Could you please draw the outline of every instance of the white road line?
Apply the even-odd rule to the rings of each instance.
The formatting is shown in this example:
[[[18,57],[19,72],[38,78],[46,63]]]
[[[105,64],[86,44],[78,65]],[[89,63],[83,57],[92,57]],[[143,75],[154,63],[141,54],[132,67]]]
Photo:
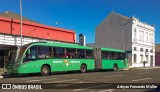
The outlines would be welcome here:
[[[94,75],[101,74],[103,73],[82,73],[79,75]]]
[[[107,84],[105,85],[95,86],[83,88],[81,89],[76,89],[72,91],[77,91],[86,89],[95,88],[101,87],[109,85],[110,85],[112,84]]]
[[[41,79],[44,80],[48,80],[59,79],[57,78],[53,78],[49,79]]]
[[[98,91],[99,92],[114,92],[112,91],[116,89],[110,89],[106,90]]]
[[[9,78],[11,79],[7,79],[10,80],[14,80],[19,78]]]
[[[69,80],[64,80],[58,81],[46,82],[43,83],[50,83],[63,82],[70,81],[79,80],[77,79],[71,79]]]
[[[114,77],[123,76],[125,75],[113,75],[109,76],[101,76],[104,77]]]
[[[3,78],[3,76],[0,76],[0,78]]]
[[[85,83],[83,82],[76,82],[79,83]]]
[[[136,73],[139,74],[146,74],[151,72],[144,72],[142,73]]]
[[[19,79],[22,80],[35,80],[40,78],[21,78],[23,79]]]
[[[146,80],[153,79],[151,78],[146,78],[142,79],[132,80],[133,81],[137,81]]]
[[[41,81],[39,80],[30,80],[28,81],[25,82],[32,82]]]

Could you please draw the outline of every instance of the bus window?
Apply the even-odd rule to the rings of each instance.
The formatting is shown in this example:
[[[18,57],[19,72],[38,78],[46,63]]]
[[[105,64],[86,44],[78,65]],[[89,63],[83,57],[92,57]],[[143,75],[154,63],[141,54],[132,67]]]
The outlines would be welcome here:
[[[57,58],[64,58],[64,48],[58,47],[53,47],[54,52],[53,53],[56,59]]]
[[[91,50],[86,50],[86,58],[90,59],[93,58],[93,51]]]
[[[65,55],[68,55],[68,58],[76,58],[76,49],[74,49],[66,48]]]
[[[26,51],[28,52],[26,52],[24,57],[23,62],[31,61],[32,60],[36,60],[37,58],[37,46],[32,46],[31,48]]]
[[[124,53],[122,53],[122,59],[123,61],[126,57],[126,54]]]
[[[77,49],[77,57],[80,58],[85,58],[85,50],[81,49]]]
[[[115,52],[110,52],[110,59],[114,59],[112,60],[116,59],[116,57]]]
[[[53,57],[52,52],[52,47],[42,46],[38,46],[38,52],[37,50],[38,56],[38,58],[41,59],[48,58],[52,58]]]
[[[110,59],[110,56],[108,51],[102,51],[102,59]]]

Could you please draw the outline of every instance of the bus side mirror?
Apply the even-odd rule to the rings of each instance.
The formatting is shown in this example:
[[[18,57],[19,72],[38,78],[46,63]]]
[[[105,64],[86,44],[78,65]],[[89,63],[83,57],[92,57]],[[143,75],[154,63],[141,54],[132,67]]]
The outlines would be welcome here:
[[[30,50],[29,48],[27,54],[30,55]]]

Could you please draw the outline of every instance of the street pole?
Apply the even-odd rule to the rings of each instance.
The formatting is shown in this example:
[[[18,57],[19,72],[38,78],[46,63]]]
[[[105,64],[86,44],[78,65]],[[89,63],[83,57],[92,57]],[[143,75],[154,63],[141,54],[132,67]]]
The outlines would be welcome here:
[[[22,38],[23,40],[22,35],[22,1],[20,0],[20,35],[21,41],[20,39],[21,43],[21,47],[22,45]]]
[[[124,42],[123,31],[123,19],[122,21],[122,50],[124,50]]]

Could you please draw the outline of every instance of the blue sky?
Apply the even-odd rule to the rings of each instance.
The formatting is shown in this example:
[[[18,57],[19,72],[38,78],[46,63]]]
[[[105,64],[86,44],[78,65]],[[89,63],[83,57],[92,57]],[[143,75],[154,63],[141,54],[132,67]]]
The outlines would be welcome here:
[[[155,35],[156,33],[155,39],[157,44],[160,44],[160,0],[22,0],[23,4],[23,16],[47,25],[69,29],[71,29],[75,31],[78,37],[78,34],[82,33],[87,36],[86,37],[87,43],[93,43],[95,40],[95,29],[98,24],[111,12],[114,11],[121,14],[129,17],[134,16],[140,19],[140,21],[144,22],[148,24],[153,24],[156,26],[156,30]],[[0,7],[0,12],[11,11],[19,14],[20,13],[19,8],[19,0],[1,0]],[[60,22],[63,24],[56,24],[56,22]]]

